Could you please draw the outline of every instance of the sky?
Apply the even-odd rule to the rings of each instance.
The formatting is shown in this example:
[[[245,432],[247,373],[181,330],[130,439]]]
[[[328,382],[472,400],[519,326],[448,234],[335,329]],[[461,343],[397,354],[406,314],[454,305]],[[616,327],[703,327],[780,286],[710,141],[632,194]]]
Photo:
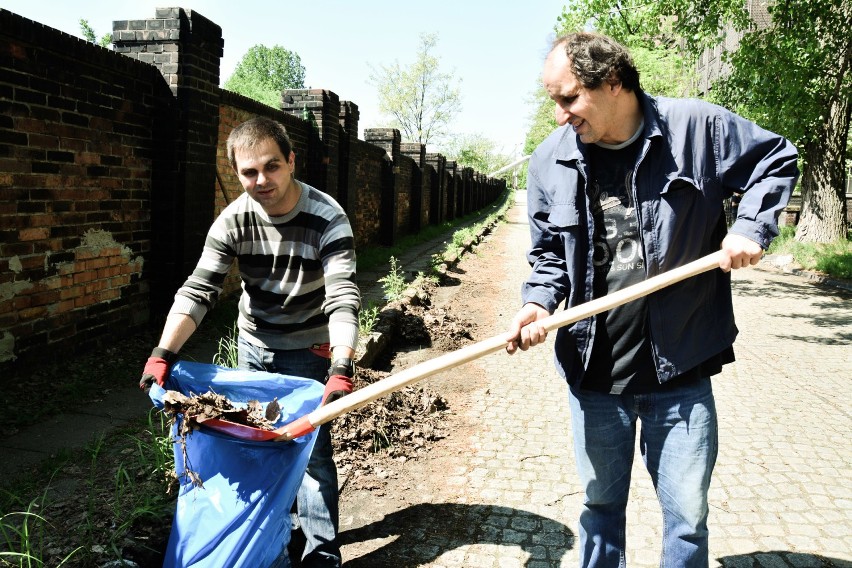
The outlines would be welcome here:
[[[308,88],[327,89],[359,106],[361,139],[365,128],[381,126],[388,120],[379,113],[375,86],[368,81],[372,70],[398,62],[403,67],[414,62],[422,33],[437,33],[436,53],[442,70],[461,80],[462,109],[451,125],[456,134],[479,134],[491,139],[504,154],[519,158],[533,109],[531,99],[539,84],[541,66],[554,35],[553,28],[566,0],[435,0],[410,4],[404,0],[303,0],[299,3],[286,0],[185,0],[181,3],[143,0],[0,0],[0,7],[53,28],[81,37],[79,19],[87,19],[99,38],[112,30],[112,21],[153,18],[157,7],[179,6],[199,13],[222,27],[224,46],[220,75],[222,84],[232,73],[242,56],[254,45],[281,46],[298,54],[306,70],[305,83]]]

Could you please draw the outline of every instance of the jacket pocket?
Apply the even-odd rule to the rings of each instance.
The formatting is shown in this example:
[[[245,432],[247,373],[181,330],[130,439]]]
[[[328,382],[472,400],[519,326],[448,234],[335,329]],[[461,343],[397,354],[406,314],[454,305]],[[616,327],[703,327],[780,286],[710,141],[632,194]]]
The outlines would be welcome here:
[[[557,205],[552,205],[548,216],[548,220],[553,226],[563,228],[574,227],[579,224],[579,214],[576,207],[572,204],[559,204]]]
[[[663,188],[661,194],[661,203],[660,216],[665,219],[669,215],[679,219],[689,215],[695,215],[696,208],[701,209],[702,198],[702,194],[698,184],[692,179],[684,177],[678,177],[669,180]]]
[[[677,177],[668,181],[662,190],[661,194],[670,198],[682,196],[682,194],[694,195],[694,192],[698,191],[699,184],[693,179],[685,177]]]

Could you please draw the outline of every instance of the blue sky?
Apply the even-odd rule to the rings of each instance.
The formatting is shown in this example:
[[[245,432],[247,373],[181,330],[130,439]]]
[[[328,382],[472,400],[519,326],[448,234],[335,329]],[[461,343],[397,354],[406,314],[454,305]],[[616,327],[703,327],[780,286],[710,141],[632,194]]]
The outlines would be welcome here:
[[[222,27],[225,42],[221,71],[222,82],[229,77],[241,57],[255,44],[279,45],[298,53],[306,70],[306,86],[331,90],[343,100],[350,100],[359,105],[361,129],[382,125],[373,85],[369,84],[370,66],[388,65],[396,61],[403,65],[413,62],[421,33],[438,33],[437,53],[443,69],[461,79],[462,110],[453,124],[453,131],[468,134],[479,133],[491,139],[507,154],[519,156],[532,110],[531,97],[537,87],[541,66],[565,0],[500,1],[466,0],[409,3],[402,0],[303,0],[299,2],[247,0],[185,0],[182,4],[147,0],[0,0],[0,7],[75,36],[80,36],[79,19],[87,19],[99,37],[112,31],[112,20],[154,18],[154,8],[178,5],[198,12]],[[427,10],[418,13],[416,6]]]

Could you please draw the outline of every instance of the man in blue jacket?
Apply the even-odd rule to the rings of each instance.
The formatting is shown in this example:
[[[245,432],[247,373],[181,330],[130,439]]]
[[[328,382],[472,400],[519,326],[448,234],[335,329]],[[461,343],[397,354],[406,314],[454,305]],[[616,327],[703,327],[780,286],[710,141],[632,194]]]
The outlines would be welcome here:
[[[721,270],[707,272],[610,311],[558,330],[555,345],[556,368],[568,383],[576,460],[585,495],[579,530],[581,566],[623,566],[627,506],[637,418],[641,424],[641,452],[659,497],[664,519],[662,566],[693,567],[708,566],[707,494],[717,453],[717,420],[710,378],[734,359],[732,345],[736,335],[728,271],[756,264],[777,233],[777,217],[787,202],[798,175],[796,150],[788,141],[724,109],[701,101],[650,97],[641,90],[638,72],[625,48],[609,38],[591,33],[576,33],[557,39],[545,62],[541,80],[555,105],[558,128],[533,152],[528,173],[528,208],[532,245],[528,257],[533,272],[522,288],[523,304],[507,335],[509,354],[543,342],[547,334],[537,322],[556,311],[559,305],[576,306],[722,249]],[[735,192],[742,193],[736,219],[728,229],[722,203]]]

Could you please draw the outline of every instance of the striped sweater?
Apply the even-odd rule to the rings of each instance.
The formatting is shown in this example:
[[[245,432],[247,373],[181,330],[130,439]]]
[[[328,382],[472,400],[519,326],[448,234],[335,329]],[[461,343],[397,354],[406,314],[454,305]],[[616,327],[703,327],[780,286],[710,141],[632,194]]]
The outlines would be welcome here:
[[[325,343],[355,348],[358,336],[358,313],[360,306],[360,293],[355,280],[356,269],[353,234],[346,213],[331,197],[308,185],[297,181],[302,189],[300,198],[294,209],[285,216],[270,217],[259,204],[244,193],[224,209],[210,228],[201,257],[194,271],[177,293],[170,313],[188,314],[198,325],[217,300],[230,267],[237,259],[242,283],[238,322],[240,334],[251,343],[272,349],[298,349]]]

